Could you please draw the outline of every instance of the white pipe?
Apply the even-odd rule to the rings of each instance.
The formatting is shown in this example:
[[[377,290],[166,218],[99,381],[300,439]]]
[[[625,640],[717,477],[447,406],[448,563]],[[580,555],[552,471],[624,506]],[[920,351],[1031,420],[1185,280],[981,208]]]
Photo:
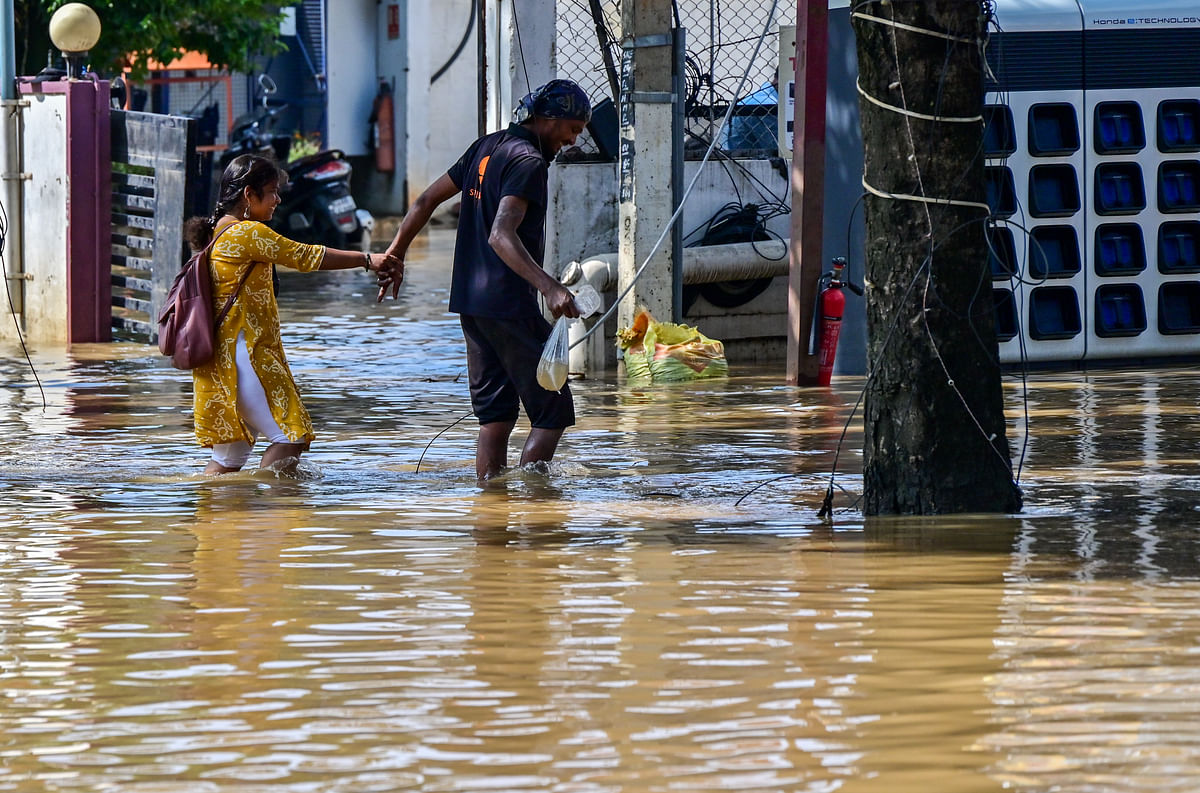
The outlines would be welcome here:
[[[780,276],[789,273],[789,244],[782,240],[767,240],[751,243],[739,243],[685,248],[683,252],[683,283],[687,285]],[[608,252],[587,257],[582,260],[570,262],[563,270],[563,283],[570,286],[582,280],[590,284],[601,294],[616,288],[618,252]]]

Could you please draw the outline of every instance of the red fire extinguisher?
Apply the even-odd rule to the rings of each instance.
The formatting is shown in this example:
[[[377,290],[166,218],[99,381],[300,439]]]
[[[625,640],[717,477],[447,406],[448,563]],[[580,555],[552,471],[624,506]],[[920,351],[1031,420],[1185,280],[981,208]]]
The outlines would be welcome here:
[[[372,125],[372,141],[374,152],[376,170],[382,173],[392,173],[395,169],[394,120],[394,105],[391,87],[387,81],[381,80],[378,94],[375,98],[371,115],[369,120]]]
[[[822,386],[830,385],[846,302],[844,288],[848,287],[857,294],[862,295],[861,287],[854,286],[845,276],[846,260],[842,256],[832,260],[832,271],[822,276],[821,282],[825,287],[818,292],[817,311],[814,318],[815,342],[814,346],[818,359],[818,372],[817,385]]]

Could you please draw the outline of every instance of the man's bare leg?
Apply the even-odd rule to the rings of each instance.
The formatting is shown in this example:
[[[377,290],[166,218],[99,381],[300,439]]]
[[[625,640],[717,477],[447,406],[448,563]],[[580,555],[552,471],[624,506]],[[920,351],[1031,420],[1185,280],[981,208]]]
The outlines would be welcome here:
[[[552,459],[565,428],[548,429],[544,428],[532,428],[523,448],[520,463],[524,465],[529,463],[543,461],[548,462]]]
[[[507,451],[509,439],[515,425],[515,421],[510,422],[493,422],[481,424],[477,443],[476,466],[477,478],[482,481],[497,474],[507,466]]]

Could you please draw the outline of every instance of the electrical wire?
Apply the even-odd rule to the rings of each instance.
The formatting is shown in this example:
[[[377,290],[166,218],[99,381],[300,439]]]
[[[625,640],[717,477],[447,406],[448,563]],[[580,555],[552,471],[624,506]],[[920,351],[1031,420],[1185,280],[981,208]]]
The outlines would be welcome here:
[[[985,429],[966,398],[957,386],[940,349],[928,320],[930,289],[932,282],[932,259],[934,251],[934,223],[929,203],[921,203],[928,229],[927,235],[930,245],[928,258],[930,265],[927,270],[925,287],[922,293],[921,317],[931,349],[946,378],[946,383],[956,395],[979,432],[1007,470],[1011,481],[1014,474],[1011,460],[997,449],[994,442],[1000,433],[990,433]],[[891,13],[891,35],[893,62],[902,113],[903,127],[913,156],[911,160],[920,196],[926,195],[925,187],[912,126],[912,116],[909,111],[903,78],[904,74],[900,58],[900,49],[895,27],[897,23],[894,7],[889,6]],[[936,105],[940,105],[951,50],[955,44],[951,39],[946,46],[947,53],[939,80]],[[960,184],[966,175],[961,175],[954,184]],[[980,40],[980,58],[984,57]]]
[[[475,414],[472,411],[465,414],[450,424],[445,427],[432,437],[423,450],[417,462],[413,473],[417,475],[420,471],[420,467],[425,455],[436,440],[448,431],[463,421]]]
[[[993,219],[991,211],[984,217],[970,220],[949,232],[944,240],[939,241],[934,238],[934,225],[928,201],[919,199],[926,194],[917,155],[918,151],[912,132],[911,121],[904,93],[898,43],[893,26],[891,31],[892,49],[897,80],[892,87],[899,89],[901,106],[898,110],[904,119],[906,135],[912,154],[910,160],[913,164],[917,186],[917,196],[925,216],[928,229],[926,236],[929,242],[928,253],[899,300],[901,304],[908,300],[923,274],[925,279],[925,285],[922,291],[922,316],[925,322],[926,332],[934,354],[947,378],[947,383],[955,392],[967,411],[969,416],[988,444],[999,457],[1019,491],[1019,479],[1014,480],[1011,460],[1002,455],[993,443],[997,435],[986,432],[960,390],[955,385],[929,326],[927,314],[931,307],[930,303],[931,297],[936,296],[936,287],[933,279],[932,266],[934,254],[940,246],[954,237],[960,230],[976,223],[985,223]],[[870,384],[874,379],[882,352],[889,345],[901,315],[898,311],[887,331],[875,363],[871,368],[844,427],[835,452],[835,457],[826,494],[818,517],[828,517],[831,513],[837,465],[849,426]],[[937,88],[935,111],[940,105],[944,87],[945,71],[943,67],[942,79]],[[951,183],[957,185],[962,183],[966,177],[966,171]],[[856,210],[852,209],[851,219],[848,223],[848,243],[850,231],[849,225]],[[930,151],[934,137],[930,135]],[[981,57],[984,44],[981,39]],[[895,22],[893,9],[891,22]],[[863,2],[859,7],[869,5]]]
[[[477,14],[479,0],[471,0],[471,7],[469,12],[468,25],[459,43],[453,52],[447,60],[432,76],[430,80],[431,85],[435,82],[457,61],[470,39],[475,26],[475,21]],[[515,3],[514,5],[514,17],[515,15]]]
[[[624,297],[628,294],[641,276],[679,218],[706,164],[716,148],[718,134],[714,135],[697,170],[680,199],[677,207],[666,223],[662,232],[623,292],[614,301],[612,306],[596,320],[592,327],[567,348],[572,349],[582,343],[603,326],[605,322],[619,306]],[[771,23],[774,19],[779,0],[772,0],[772,5],[762,34],[759,38],[753,54],[739,83],[739,91],[749,77],[749,73],[770,30]],[[420,463],[427,451],[440,436],[474,413],[467,413],[444,428],[430,440],[419,458],[415,472],[419,472]],[[731,103],[717,129],[718,133],[728,122],[733,110]],[[522,64],[524,68],[524,59],[519,30],[517,26],[514,1],[514,26],[517,30],[518,46],[521,51]],[[528,86],[528,74],[526,80]]]
[[[0,274],[3,278],[5,291],[15,330],[25,359],[37,385],[41,399],[43,412],[47,409],[48,405],[44,388],[28,350],[9,284],[6,258],[4,254],[8,237],[9,225],[7,213],[5,207],[0,202]]]
[[[516,33],[519,54],[526,84],[526,93],[532,92],[532,88],[527,69],[521,37],[517,9],[517,0],[513,0],[512,5],[512,12],[514,29]]]
[[[692,178],[680,199],[677,207],[666,223],[659,237],[625,288],[615,299],[612,306],[594,322],[593,326],[578,339],[571,344],[570,348],[576,347],[604,326],[604,322],[614,313],[632,289],[664,242],[681,215],[686,204],[717,144],[718,134],[714,134],[712,140]],[[767,17],[767,22],[738,85],[738,92],[749,78],[750,71],[768,34],[778,6],[778,0],[772,0],[772,5]],[[731,103],[717,129],[717,133],[727,125],[734,109]]]
[[[844,424],[838,441],[834,450],[834,457],[829,476],[829,483],[822,510],[833,505],[831,501],[841,454],[851,424],[865,396],[868,387],[874,378],[884,353],[889,345],[903,315],[899,312],[895,312],[888,326],[874,364],[869,368],[857,398]],[[922,275],[925,275],[932,262],[932,253],[960,231],[974,224],[986,222],[986,218],[977,218],[968,221],[953,229],[946,236],[946,240],[935,244],[929,255],[921,262],[897,303],[902,304],[911,296]],[[798,473],[786,475],[761,483],[745,493],[735,502],[739,504],[746,497],[760,488],[773,482],[802,475]],[[818,516],[823,518],[827,513],[823,514],[819,511]]]

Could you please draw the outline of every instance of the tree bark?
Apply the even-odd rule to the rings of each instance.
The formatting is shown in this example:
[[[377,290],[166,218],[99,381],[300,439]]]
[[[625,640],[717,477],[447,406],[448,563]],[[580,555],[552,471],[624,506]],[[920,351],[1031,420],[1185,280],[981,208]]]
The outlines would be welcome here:
[[[1022,497],[1013,479],[1006,429],[985,232],[987,215],[983,164],[983,84],[981,71],[984,12],[980,0],[879,1],[855,7],[873,19],[854,18],[859,65],[860,103],[864,159],[869,377],[865,396],[864,507],[865,514],[925,514],[1020,511]]]

